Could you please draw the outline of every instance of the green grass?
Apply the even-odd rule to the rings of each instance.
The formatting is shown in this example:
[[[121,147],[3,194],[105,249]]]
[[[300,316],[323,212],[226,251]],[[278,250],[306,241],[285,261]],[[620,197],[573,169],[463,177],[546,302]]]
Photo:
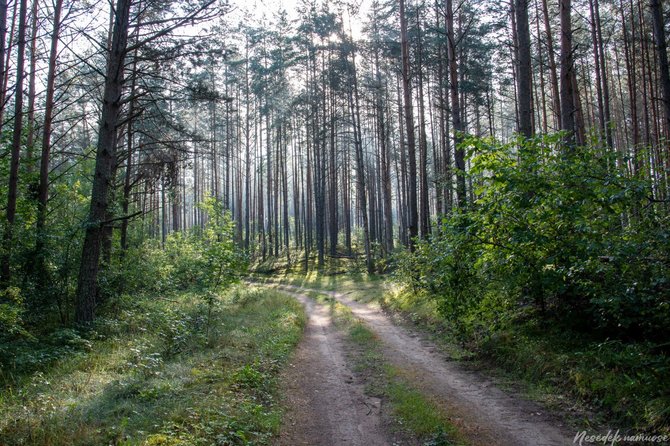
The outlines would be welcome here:
[[[302,308],[292,299],[279,293],[247,287],[233,289],[218,297],[209,319],[209,309],[202,297],[194,293],[183,293],[165,298],[145,298],[122,302],[115,316],[100,320],[95,329],[85,335],[87,346],[35,373],[15,376],[5,384],[0,395],[0,445],[154,445],[267,444],[280,427],[280,410],[277,403],[277,376],[284,361],[301,336],[305,318]]]
[[[616,341],[594,340],[585,335],[555,328],[540,327],[529,324],[521,324],[497,334],[478,346],[478,357],[488,365],[495,364],[496,369],[501,371],[507,379],[522,381],[528,392],[533,396],[559,408],[580,406],[594,413],[593,419],[582,419],[583,423],[607,424],[634,431],[643,431],[670,434],[670,358],[661,352],[655,351],[651,344]]]
[[[330,305],[331,315],[336,326],[347,333],[347,338],[354,348],[351,355],[354,363],[355,371],[365,377],[367,390],[371,394],[379,396],[388,401],[396,421],[396,427],[421,440],[424,445],[446,446],[467,444],[462,436],[450,421],[447,413],[415,387],[402,369],[390,365],[384,357],[377,336],[355,317],[349,307],[343,305],[331,298],[321,294],[319,301]]]

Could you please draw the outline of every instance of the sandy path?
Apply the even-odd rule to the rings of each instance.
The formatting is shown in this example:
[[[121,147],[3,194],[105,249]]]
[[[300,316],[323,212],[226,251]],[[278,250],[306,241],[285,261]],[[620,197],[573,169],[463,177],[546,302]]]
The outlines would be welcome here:
[[[432,396],[436,402],[446,408],[454,423],[473,444],[482,445],[513,446],[554,446],[571,444],[575,434],[568,429],[558,420],[550,416],[538,405],[508,394],[493,386],[491,382],[472,372],[464,370],[455,363],[444,357],[432,343],[395,324],[379,309],[354,301],[338,292],[324,292],[347,306],[377,334],[382,342],[386,360],[405,371],[410,379],[427,394]],[[304,289],[291,286],[278,287],[293,294]]]
[[[316,303],[302,294],[290,293],[303,304],[308,315],[308,321],[303,338],[282,375],[281,382],[286,412],[276,445],[289,446],[307,445],[312,446],[331,445],[382,446],[391,445],[393,441],[384,429],[380,414],[381,400],[365,395],[362,384],[357,382],[354,374],[348,367],[340,336],[333,325],[327,307]]]

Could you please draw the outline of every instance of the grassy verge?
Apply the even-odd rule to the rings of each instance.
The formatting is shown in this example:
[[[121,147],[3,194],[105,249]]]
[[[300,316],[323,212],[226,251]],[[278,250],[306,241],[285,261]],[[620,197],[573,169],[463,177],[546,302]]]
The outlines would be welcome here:
[[[447,414],[436,404],[414,387],[402,369],[393,366],[385,360],[378,339],[363,323],[354,316],[349,308],[322,294],[310,293],[310,296],[325,304],[329,304],[335,325],[347,333],[347,341],[351,344],[350,355],[355,367],[355,371],[365,378],[367,390],[370,394],[383,398],[390,406],[398,429],[421,441],[424,446],[433,445],[437,446],[464,445],[465,441],[458,431],[451,423]]]
[[[13,383],[7,383],[0,394],[0,445],[219,445],[267,444],[279,427],[280,413],[276,400],[277,393],[276,378],[283,362],[300,338],[305,320],[302,308],[293,299],[267,290],[235,288],[216,298],[212,307],[196,293],[182,293],[166,298],[146,298],[125,302],[119,308],[116,317],[99,321],[94,330],[81,336],[84,346],[40,372],[14,378]]]

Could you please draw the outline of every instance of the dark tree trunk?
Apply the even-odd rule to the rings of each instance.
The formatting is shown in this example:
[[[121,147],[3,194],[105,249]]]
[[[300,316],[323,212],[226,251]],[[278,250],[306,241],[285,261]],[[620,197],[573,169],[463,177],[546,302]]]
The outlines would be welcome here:
[[[405,13],[405,0],[399,0],[400,10],[401,38],[402,66],[402,78],[405,124],[407,137],[408,171],[408,201],[407,199],[408,213],[409,245],[411,251],[414,249],[415,238],[418,234],[418,211],[417,188],[416,148],[412,101],[410,82],[410,70],[409,49],[407,33],[407,21]]]
[[[112,177],[116,160],[116,134],[119,120],[124,73],[124,63],[127,45],[131,0],[117,0],[110,52],[107,62],[101,117],[96,154],[96,162],[91,195],[91,202],[83,245],[75,305],[75,318],[78,323],[89,323],[95,318],[97,284],[100,256],[106,218],[108,214],[110,193],[112,186]]]
[[[566,144],[570,147],[574,146],[576,139],[576,122],[575,115],[577,111],[574,99],[574,94],[573,73],[574,67],[572,54],[573,50],[572,37],[571,12],[571,0],[560,0],[561,42],[560,75],[561,129],[567,132],[566,139]]]
[[[417,7],[417,23],[418,37],[417,66],[419,113],[419,199],[420,202],[419,225],[420,234],[423,239],[427,238],[430,233],[430,214],[427,161],[428,159],[428,144],[426,130],[423,79],[423,51],[421,33],[421,24]]]
[[[668,65],[667,44],[665,33],[663,10],[661,0],[650,0],[650,8],[652,13],[652,17],[657,54],[663,106],[665,126],[665,135],[670,141],[670,70]]]
[[[2,129],[4,120],[5,99],[6,95],[5,84],[4,80],[6,77],[6,59],[8,52],[6,46],[7,23],[8,1],[6,0],[0,0],[0,133]]]
[[[382,198],[383,205],[384,227],[384,242],[385,252],[390,253],[393,249],[393,227],[392,204],[392,190],[390,170],[390,161],[388,134],[386,127],[384,103],[382,97],[382,82],[379,64],[378,52],[375,52],[375,64],[377,88],[376,93],[376,105],[378,117],[377,122],[377,129],[380,146]]]
[[[456,181],[457,203],[460,208],[464,208],[467,202],[466,193],[465,170],[465,154],[463,149],[460,144],[463,137],[464,128],[461,115],[461,104],[459,92],[459,81],[456,51],[456,43],[454,27],[453,4],[453,0],[445,0],[448,48],[448,60],[449,82],[451,105],[451,110],[454,134],[454,158],[456,170]]]
[[[31,12],[31,26],[30,49],[30,72],[28,84],[27,130],[26,143],[26,167],[28,172],[32,173],[34,166],[35,124],[36,79],[37,53],[38,9],[38,0],[33,0]]]
[[[37,230],[36,257],[38,261],[38,272],[44,273],[43,262],[45,239],[44,230],[46,223],[48,196],[51,142],[51,136],[53,117],[56,73],[58,53],[58,48],[60,29],[60,24],[63,0],[57,0],[55,6],[53,13],[53,27],[51,37],[51,44],[48,67],[44,117],[42,132],[40,167],[40,175],[38,189],[38,209],[36,226]]]
[[[518,132],[525,137],[530,137],[533,135],[532,114],[532,86],[530,32],[529,28],[528,7],[528,0],[515,0],[515,9],[517,45],[517,96],[519,115]]]
[[[553,37],[551,29],[547,0],[542,0],[542,8],[546,38],[547,42],[550,73],[550,80],[552,88],[552,93],[554,117],[556,125],[560,130],[561,126],[561,110],[560,93],[558,76]]]
[[[0,284],[8,286],[11,278],[11,261],[13,234],[17,202],[19,165],[23,126],[23,95],[26,37],[27,0],[21,0],[19,14],[17,58],[17,77],[15,91],[15,106],[14,123],[11,152],[6,219],[6,223],[3,240],[3,250],[0,267]]]
[[[355,55],[352,50],[351,75],[352,86],[349,90],[349,98],[353,127],[356,162],[356,174],[358,198],[363,225],[364,248],[366,261],[366,269],[369,274],[374,273],[374,262],[372,256],[371,248],[366,189],[365,169],[362,142],[362,136],[360,118],[360,110]]]

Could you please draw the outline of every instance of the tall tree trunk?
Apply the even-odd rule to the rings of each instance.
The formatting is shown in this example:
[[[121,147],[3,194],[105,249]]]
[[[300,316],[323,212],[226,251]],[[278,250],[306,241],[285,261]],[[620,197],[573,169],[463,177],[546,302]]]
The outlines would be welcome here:
[[[3,239],[3,252],[0,261],[0,285],[8,286],[11,278],[11,260],[14,224],[16,214],[20,153],[23,129],[23,95],[26,37],[27,0],[21,0],[19,14],[17,58],[17,77],[15,91],[15,106],[13,136],[12,140],[6,218],[6,224]]]
[[[667,44],[665,33],[663,9],[661,0],[650,0],[650,8],[652,13],[652,17],[658,62],[659,75],[662,93],[662,102],[664,114],[664,128],[666,137],[670,142],[670,71],[668,63]]]
[[[7,72],[6,57],[10,52],[6,47],[7,24],[8,0],[0,0],[0,133],[2,130],[4,119],[4,115],[6,92],[6,85],[4,81]]]
[[[366,269],[369,274],[374,273],[374,262],[372,257],[367,203],[365,171],[360,118],[360,109],[356,67],[355,50],[352,50],[352,58],[350,72],[352,85],[349,91],[349,96],[350,108],[352,117],[357,173],[356,172],[358,197],[363,225],[364,247],[366,262]]]
[[[27,172],[32,173],[34,165],[35,122],[36,81],[37,49],[38,13],[38,0],[33,0],[31,12],[31,27],[30,50],[30,59],[28,97],[27,122],[26,152]]]
[[[555,55],[555,50],[548,9],[547,0],[542,0],[542,8],[547,45],[548,50],[550,74],[550,80],[552,88],[552,94],[555,124],[557,128],[561,129],[561,99],[559,85],[558,73]]]
[[[408,218],[409,244],[410,250],[414,250],[415,239],[418,234],[418,212],[417,189],[416,148],[413,112],[411,88],[410,85],[410,67],[407,22],[405,10],[405,0],[399,0],[400,9],[401,39],[402,67],[402,78],[405,124],[407,137],[408,171]]]
[[[606,142],[608,147],[613,147],[613,140],[611,124],[611,115],[610,94],[604,46],[604,40],[602,34],[602,28],[600,16],[599,0],[594,0],[594,6],[596,30],[598,42],[601,73],[601,78],[603,94],[603,100],[605,128],[605,134]]]
[[[53,26],[51,36],[51,43],[48,67],[44,117],[42,132],[40,167],[40,173],[38,189],[38,207],[36,227],[37,228],[36,257],[38,261],[38,266],[37,271],[45,276],[44,264],[43,261],[45,242],[45,236],[44,231],[46,223],[48,201],[51,140],[53,117],[56,73],[58,53],[58,48],[63,0],[57,0],[55,6],[53,13]]]
[[[245,50],[246,54],[245,61],[244,88],[246,112],[245,117],[245,198],[247,201],[245,208],[245,231],[244,248],[250,250],[250,211],[252,207],[250,203],[251,197],[251,176],[250,137],[250,127],[251,113],[249,67],[249,37],[247,33],[245,41]]]
[[[542,132],[547,134],[548,130],[547,100],[546,97],[547,96],[544,72],[545,70],[541,36],[540,28],[539,7],[538,1],[535,0],[536,12],[536,24],[537,46],[540,82],[539,89],[541,97]]]
[[[599,53],[600,49],[598,42],[598,36],[594,0],[589,0],[589,4],[591,28],[591,33],[593,50],[595,74],[596,90],[596,99],[598,110],[599,131],[601,140],[606,134],[606,128],[604,108],[602,81],[602,74],[605,68],[601,66],[601,59]]]
[[[419,174],[420,192],[419,190],[420,211],[419,224],[420,234],[423,239],[427,238],[430,232],[430,215],[427,162],[428,156],[428,144],[427,139],[424,100],[423,75],[423,52],[421,32],[421,25],[419,15],[419,10],[417,7],[417,25],[418,35],[417,68],[419,112]]]
[[[377,122],[377,130],[380,146],[381,170],[382,197],[384,221],[384,247],[386,252],[389,253],[393,251],[393,227],[392,204],[392,191],[390,169],[390,161],[388,134],[386,127],[384,103],[382,96],[382,81],[379,66],[379,60],[378,51],[375,51],[375,73],[377,86],[376,93],[376,105],[378,117]]]
[[[574,66],[573,57],[572,31],[571,16],[571,0],[560,0],[561,44],[560,73],[561,130],[567,131],[566,140],[566,144],[570,147],[574,147],[576,140],[576,131],[577,131],[575,115],[577,111],[575,101],[573,75]]]
[[[464,130],[461,113],[461,102],[459,92],[459,84],[458,67],[456,51],[456,42],[454,26],[453,4],[453,0],[445,0],[447,32],[449,82],[451,105],[451,110],[454,135],[454,158],[456,170],[456,181],[457,203],[460,208],[464,208],[467,202],[466,193],[465,168],[465,155],[464,150],[461,146]]]
[[[517,45],[518,45],[516,54],[517,62],[517,97],[519,113],[518,132],[525,137],[530,137],[533,135],[532,104],[532,83],[531,60],[531,48],[528,9],[528,0],[515,0],[515,6]]]
[[[330,145],[328,165],[329,181],[329,197],[328,201],[329,211],[329,228],[330,248],[329,252],[333,256],[337,254],[338,233],[338,184],[336,154],[336,126],[335,103],[335,94],[330,94]]]
[[[132,169],[134,146],[134,140],[133,117],[135,114],[136,101],[132,98],[136,94],[137,68],[137,48],[133,53],[132,79],[130,89],[130,101],[128,113],[129,119],[127,125],[127,149],[125,165],[122,205],[122,215],[127,216],[129,212],[130,196],[132,189]],[[121,255],[124,255],[128,247],[128,228],[129,222],[127,218],[124,218],[121,223],[120,246],[122,251]],[[137,41],[139,33],[139,25],[134,39]]]
[[[83,245],[75,305],[75,318],[78,323],[89,323],[95,318],[97,284],[102,237],[109,206],[109,198],[113,180],[112,176],[116,159],[116,134],[119,121],[124,73],[124,63],[127,45],[131,0],[117,0],[110,53],[107,62],[101,117],[96,154],[96,162],[91,195],[91,202]]]

